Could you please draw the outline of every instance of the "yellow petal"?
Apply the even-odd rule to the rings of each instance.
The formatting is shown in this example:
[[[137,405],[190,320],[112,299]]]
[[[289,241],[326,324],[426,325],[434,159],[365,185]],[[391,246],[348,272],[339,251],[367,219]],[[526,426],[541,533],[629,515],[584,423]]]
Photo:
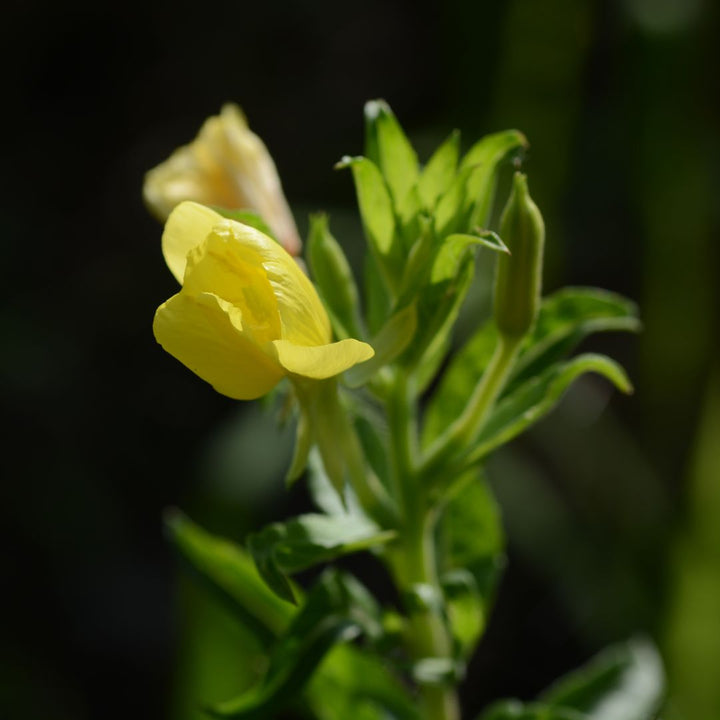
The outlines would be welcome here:
[[[238,252],[243,254],[248,262],[256,262],[262,265],[275,297],[281,325],[281,337],[297,345],[325,345],[331,341],[330,321],[313,285],[292,257],[277,243],[259,231],[234,221],[225,220],[215,226],[214,234],[231,236],[238,245]]]
[[[285,373],[278,363],[255,344],[243,333],[241,312],[228,303],[209,293],[191,296],[181,291],[159,307],[156,313],[153,328],[157,340],[165,350],[221,393],[235,399],[248,400],[257,398],[269,392]]]
[[[257,345],[262,346],[273,340],[281,338],[281,326],[274,292],[258,254],[247,250],[238,239],[230,223],[222,223],[214,228],[202,244],[189,252],[183,287],[185,293],[191,295],[211,293],[241,310],[243,329]]]
[[[296,345],[286,340],[277,340],[273,342],[280,365],[290,373],[314,379],[325,379],[341,373],[356,364],[370,359],[374,354],[373,348],[366,343],[353,339],[346,339],[341,341],[319,346],[310,346]]]
[[[222,108],[220,115],[208,118],[193,142],[176,150],[167,160],[148,172],[145,177],[143,193],[146,204],[161,221],[165,220],[176,205],[185,200],[231,209],[250,209],[258,212],[268,224],[286,249],[296,256],[300,251],[301,243],[293,217],[283,193],[276,167],[263,141],[250,130],[243,114],[238,106],[229,103]]]
[[[188,253],[206,239],[216,224],[222,221],[222,217],[217,213],[209,208],[194,202],[183,202],[172,211],[166,223],[162,238],[162,248],[164,257],[169,268],[178,281],[182,284],[185,271]]]

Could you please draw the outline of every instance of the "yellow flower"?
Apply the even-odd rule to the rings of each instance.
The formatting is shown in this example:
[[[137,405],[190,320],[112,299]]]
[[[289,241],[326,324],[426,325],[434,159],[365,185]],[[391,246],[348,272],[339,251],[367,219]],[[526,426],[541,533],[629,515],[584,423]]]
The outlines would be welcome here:
[[[256,229],[224,218],[214,211],[197,203],[183,202],[174,209],[168,219],[162,239],[163,254],[171,271],[182,285],[182,290],[158,308],[154,322],[155,337],[164,349],[223,394],[236,399],[253,399],[268,393],[282,377],[321,379],[332,377],[374,356],[373,348],[353,338],[332,343],[329,319],[313,285],[291,256],[275,242]]]
[[[233,104],[226,104],[219,115],[207,119],[193,142],[176,150],[167,160],[146,174],[143,193],[147,206],[164,222],[176,205],[185,200],[192,200],[207,205],[230,209],[243,209],[255,211],[262,217],[288,252],[294,256],[300,253],[301,243],[294,220],[283,193],[276,167],[266,147],[260,138],[251,131],[240,108]]]

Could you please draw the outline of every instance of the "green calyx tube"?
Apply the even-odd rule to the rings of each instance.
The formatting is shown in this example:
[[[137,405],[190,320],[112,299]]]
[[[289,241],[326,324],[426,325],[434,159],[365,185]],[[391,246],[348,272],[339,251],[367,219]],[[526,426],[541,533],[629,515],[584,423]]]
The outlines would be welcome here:
[[[545,231],[541,213],[529,195],[526,174],[518,172],[514,175],[512,192],[501,217],[500,236],[510,250],[511,255],[500,255],[497,259],[494,305],[495,322],[501,335],[510,338],[520,338],[530,331],[535,321],[540,303],[540,299]]]

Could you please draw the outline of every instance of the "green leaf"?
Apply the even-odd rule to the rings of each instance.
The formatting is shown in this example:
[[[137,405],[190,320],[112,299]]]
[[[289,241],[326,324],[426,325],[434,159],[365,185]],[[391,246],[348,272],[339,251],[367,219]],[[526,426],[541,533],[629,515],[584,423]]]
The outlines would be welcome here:
[[[510,381],[503,394],[508,395],[526,381],[540,374],[571,351],[583,339],[593,332],[620,330],[637,330],[640,325],[635,304],[616,294],[592,288],[565,288],[543,299],[535,329],[523,344]],[[441,383],[428,404],[423,431],[423,444],[427,446],[436,437],[462,412],[469,396],[479,381],[493,354],[498,338],[496,327],[489,321],[478,330],[455,356],[443,376]]]
[[[652,644],[643,640],[636,639],[605,649],[583,667],[559,680],[540,697],[542,703],[556,707],[570,708],[580,711],[587,720],[655,720],[664,694],[664,673],[660,657]]]
[[[288,626],[294,610],[271,592],[258,574],[252,559],[243,548],[227,540],[211,535],[190,520],[177,509],[165,512],[165,524],[167,535],[188,567],[201,582],[267,647],[276,636]]]
[[[516,157],[522,154],[528,145],[525,135],[516,130],[507,130],[486,136],[473,145],[463,159],[460,165],[461,172],[471,168],[477,168],[477,172],[472,173],[468,180],[467,195],[473,207],[469,223],[470,227],[487,225],[494,197],[498,169],[502,163],[510,157]]]
[[[557,708],[536,703],[526,704],[516,700],[504,700],[494,704],[483,713],[478,720],[588,720],[584,714],[571,709]]]
[[[277,242],[279,242],[271,229],[261,216],[252,210],[240,209],[229,209],[213,206],[212,209],[223,217],[253,227]]]
[[[356,388],[366,384],[381,368],[395,360],[405,349],[413,338],[417,325],[417,311],[415,305],[411,304],[403,308],[394,314],[370,343],[375,351],[375,355],[369,360],[353,367],[344,374],[344,381],[349,387]]]
[[[366,253],[364,263],[364,285],[366,305],[366,317],[368,330],[373,335],[380,331],[391,311],[391,301],[389,292],[383,280],[379,266],[374,253]]]
[[[635,303],[614,293],[594,288],[569,287],[560,290],[543,299],[536,325],[529,338],[525,341],[513,373],[512,384],[508,389],[538,374],[555,362],[565,356],[586,337],[594,332],[617,331],[638,331],[641,327]]]
[[[443,576],[441,582],[445,598],[446,611],[449,619],[452,633],[458,648],[459,656],[464,659],[468,659],[474,650],[485,628],[487,605],[478,588],[476,579],[470,571],[459,568]]]
[[[320,720],[421,720],[416,700],[402,682],[398,679],[385,661],[353,645],[339,645],[331,651],[309,685],[308,694],[311,706]]]
[[[327,214],[317,214],[310,217],[310,231],[307,250],[307,256],[313,278],[331,318],[336,335],[341,338],[353,337],[358,338],[363,337],[359,312],[360,304],[359,296],[353,273],[342,249],[329,230]]]
[[[394,199],[396,208],[400,214],[406,198],[418,180],[419,169],[417,155],[392,111],[385,101],[380,100],[366,102],[365,111],[367,148],[369,155],[379,167]]]
[[[402,249],[396,239],[395,219],[391,197],[380,171],[376,165],[365,157],[345,157],[335,166],[338,168],[351,167],[354,179],[360,212],[367,237],[379,263],[379,267],[389,288],[394,288],[401,271],[403,259]]]
[[[466,231],[473,227],[471,216],[473,205],[473,198],[469,189],[474,175],[483,173],[483,168],[471,166],[461,169],[456,175],[448,190],[440,197],[434,215],[434,230],[437,237],[442,238],[453,233]]]
[[[476,445],[467,457],[467,464],[479,463],[490,452],[499,446],[508,442],[551,411],[574,380],[585,373],[594,372],[604,376],[623,392],[629,393],[633,390],[630,382],[621,366],[609,358],[601,355],[587,353],[567,362],[554,365],[540,376],[528,381],[502,400],[497,405],[479,435]]]
[[[485,622],[492,604],[497,583],[505,563],[504,550],[504,537],[498,506],[487,485],[478,475],[477,471],[468,471],[453,484],[454,493],[446,502],[438,525],[438,547],[440,568],[447,610],[453,634],[462,657],[469,657],[485,629]]]
[[[344,555],[364,550],[391,541],[395,536],[394,531],[383,531],[366,517],[357,515],[331,516],[316,514],[308,514],[290,520],[284,523],[275,523],[248,537],[248,546],[260,574],[279,597],[290,602],[294,602],[294,594],[286,575],[297,572]]]
[[[437,149],[421,173],[418,184],[418,191],[423,204],[428,211],[432,212],[439,198],[448,190],[456,173],[459,154],[460,138],[460,132],[455,130]]]
[[[335,571],[325,572],[308,595],[307,600],[273,650],[267,674],[261,683],[239,697],[207,709],[207,713],[216,718],[231,718],[235,720],[257,720],[273,716],[291,702],[304,688],[328,652],[337,644],[357,637],[361,631],[361,625],[351,618],[353,600],[352,593],[348,592],[346,579]]]
[[[467,236],[451,236],[442,244],[432,265],[429,283],[421,292],[418,299],[418,330],[405,358],[405,362],[412,366],[422,366],[430,357],[436,362],[441,360],[457,315],[473,279],[475,262],[472,247],[473,243],[468,242]]]

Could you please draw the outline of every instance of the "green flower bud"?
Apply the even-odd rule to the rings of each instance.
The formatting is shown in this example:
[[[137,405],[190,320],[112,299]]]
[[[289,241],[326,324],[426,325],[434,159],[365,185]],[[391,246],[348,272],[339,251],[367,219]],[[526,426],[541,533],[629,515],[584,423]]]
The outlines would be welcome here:
[[[500,254],[497,260],[494,307],[494,317],[499,332],[506,337],[519,338],[529,332],[535,321],[540,304],[541,281],[545,230],[541,213],[529,195],[526,175],[517,172],[514,177],[511,195],[501,217],[500,236],[510,250],[510,255]]]

